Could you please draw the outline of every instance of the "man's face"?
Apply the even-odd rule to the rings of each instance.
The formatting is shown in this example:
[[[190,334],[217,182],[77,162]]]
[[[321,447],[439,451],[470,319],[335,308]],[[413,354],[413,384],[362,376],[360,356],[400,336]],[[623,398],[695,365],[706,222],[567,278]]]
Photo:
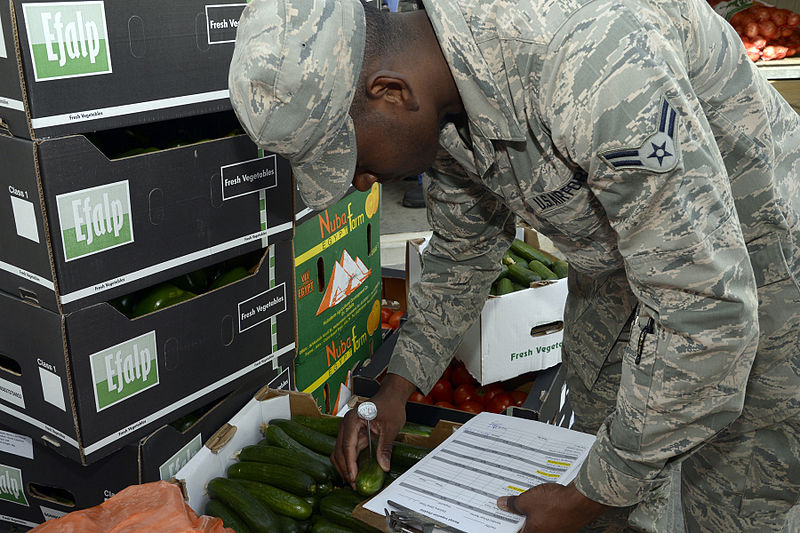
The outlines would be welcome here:
[[[354,119],[357,142],[357,168],[352,182],[355,188],[361,191],[367,191],[375,181],[383,184],[414,176],[430,168],[438,151],[439,123],[435,113],[426,113],[421,110],[417,112],[388,116],[376,110]]]

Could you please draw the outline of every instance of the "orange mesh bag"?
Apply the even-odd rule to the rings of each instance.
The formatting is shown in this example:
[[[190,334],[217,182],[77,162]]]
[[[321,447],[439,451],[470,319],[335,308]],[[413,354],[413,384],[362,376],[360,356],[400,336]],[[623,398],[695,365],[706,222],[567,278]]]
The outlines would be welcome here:
[[[31,530],[30,533],[234,533],[232,529],[224,527],[220,519],[207,516],[198,516],[184,501],[180,490],[176,485],[163,481],[129,486],[101,504],[87,509],[72,512],[62,517],[50,520]]]

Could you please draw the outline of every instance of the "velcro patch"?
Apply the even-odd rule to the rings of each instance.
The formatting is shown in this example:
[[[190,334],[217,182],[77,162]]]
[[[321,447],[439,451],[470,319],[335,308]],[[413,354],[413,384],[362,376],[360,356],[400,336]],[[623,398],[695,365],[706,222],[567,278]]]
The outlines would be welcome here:
[[[666,99],[662,99],[657,131],[646,139],[641,146],[608,151],[599,155],[601,159],[614,169],[641,169],[656,172],[668,172],[675,168],[679,159],[679,148],[676,134],[678,119],[677,113]]]

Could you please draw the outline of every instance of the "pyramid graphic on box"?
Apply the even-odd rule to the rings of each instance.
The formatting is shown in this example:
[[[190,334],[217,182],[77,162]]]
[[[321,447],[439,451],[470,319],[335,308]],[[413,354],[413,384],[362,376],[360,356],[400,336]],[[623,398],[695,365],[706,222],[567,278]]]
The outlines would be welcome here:
[[[341,259],[334,264],[334,268],[328,283],[327,288],[316,314],[317,316],[329,308],[334,306],[342,301],[359,287],[371,274],[371,269],[366,268],[360,258],[353,259],[346,250],[343,250]]]

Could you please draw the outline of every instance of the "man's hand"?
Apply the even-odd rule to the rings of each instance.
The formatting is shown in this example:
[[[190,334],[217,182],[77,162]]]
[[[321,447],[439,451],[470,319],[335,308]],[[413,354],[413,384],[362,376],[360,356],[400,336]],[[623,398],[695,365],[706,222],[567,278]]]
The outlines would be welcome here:
[[[510,496],[500,497],[497,502],[499,508],[515,514],[525,515],[526,519],[521,533],[546,532],[561,532],[565,533],[578,531],[582,527],[602,515],[609,507],[594,501],[584,496],[571,484],[566,486],[550,483],[545,483],[532,488],[518,496]]]
[[[389,470],[393,441],[405,423],[405,407],[407,399],[415,389],[415,385],[395,374],[388,374],[383,381],[379,390],[370,400],[376,405],[378,414],[376,418],[369,423],[373,438],[377,437],[377,461],[385,472]],[[358,471],[357,460],[360,451],[368,446],[367,426],[366,421],[359,419],[355,408],[346,414],[340,426],[335,449],[331,456],[331,460],[344,481],[350,484],[355,490],[355,479]]]

